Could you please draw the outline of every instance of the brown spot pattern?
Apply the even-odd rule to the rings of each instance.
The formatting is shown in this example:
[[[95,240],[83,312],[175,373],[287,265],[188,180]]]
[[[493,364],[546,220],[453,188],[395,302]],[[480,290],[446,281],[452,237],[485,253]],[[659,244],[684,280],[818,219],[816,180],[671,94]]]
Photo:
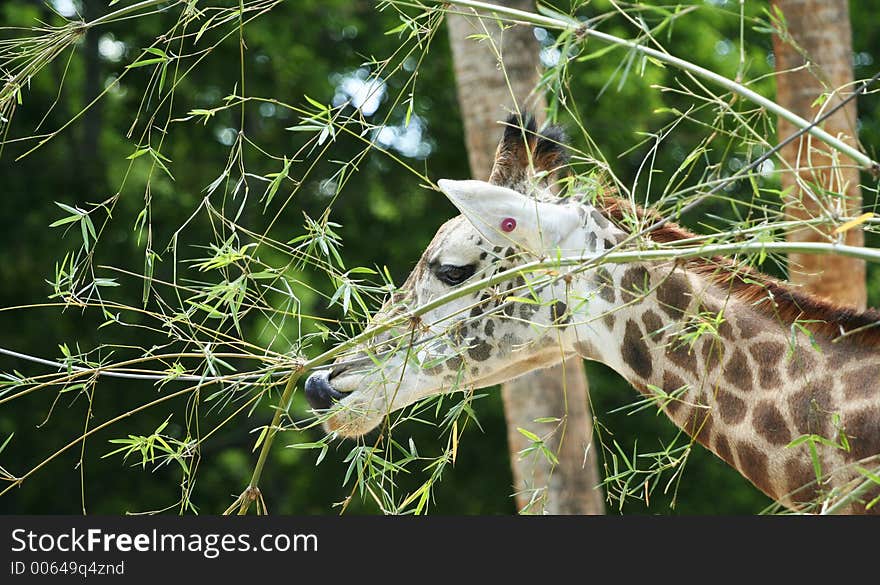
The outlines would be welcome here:
[[[745,402],[734,394],[724,390],[719,390],[715,398],[719,410],[719,414],[725,423],[729,425],[734,425],[739,423],[745,418],[746,412],[746,406]]]
[[[785,354],[786,346],[778,342],[767,341],[754,344],[748,349],[755,363],[759,380],[759,385],[763,388],[773,388],[778,386],[782,383],[778,373],[778,364],[782,363]]]
[[[768,474],[768,459],[765,453],[764,453],[749,443],[742,442],[737,445],[737,453],[741,470],[745,476],[761,490],[772,497],[774,495]]]
[[[800,319],[808,328],[826,338],[838,337],[841,328],[846,331],[858,331],[847,338],[846,342],[854,347],[858,345],[880,348],[880,311],[873,310],[860,311],[838,306],[792,289],[772,278],[728,258],[714,257],[687,261],[688,271],[720,287],[746,304],[751,305],[749,310],[788,325]],[[603,214],[614,223],[624,224],[630,221],[633,214],[650,224],[661,218],[655,211],[647,211],[627,201],[608,196],[602,198],[599,206]],[[651,232],[650,237],[654,242],[665,243],[693,237],[692,233],[672,223],[666,223]]]
[[[759,334],[763,329],[761,322],[761,320],[756,317],[749,315],[738,315],[735,320],[736,324],[740,331],[740,335],[742,339],[749,339]]]
[[[468,349],[468,353],[471,358],[478,361],[486,361],[491,355],[491,347],[484,339],[476,339],[473,345]]]
[[[669,394],[683,387],[685,383],[680,377],[673,373],[666,370],[663,375],[662,383],[662,387],[665,392]],[[671,400],[666,403],[666,409],[671,415],[675,415],[679,411],[683,404],[682,400],[685,393],[683,393],[676,398]]]
[[[681,319],[690,303],[691,297],[691,290],[686,277],[682,274],[676,272],[663,279],[657,289],[657,296],[661,309],[674,319]]]
[[[623,276],[621,283],[621,294],[623,302],[627,303],[641,297],[650,287],[650,283],[647,270],[641,266],[635,266],[627,269]]]
[[[733,385],[745,391],[751,391],[753,386],[752,383],[751,371],[746,356],[741,350],[736,348],[725,366],[723,372],[724,378]]]
[[[758,404],[753,411],[752,422],[755,429],[758,434],[767,440],[770,444],[779,446],[787,444],[791,441],[791,434],[787,425],[781,414],[774,404],[768,401],[765,401]]]
[[[704,370],[709,373],[722,365],[724,356],[726,351],[724,346],[721,341],[714,337],[706,337],[703,342],[701,351],[703,360]]]
[[[574,348],[577,353],[582,357],[587,358],[594,358],[599,355],[595,347],[591,342],[585,340],[581,340],[574,343]]]
[[[844,375],[844,394],[847,400],[856,400],[876,396],[878,391],[878,384],[880,384],[880,365],[873,364]]]
[[[794,458],[787,461],[784,466],[787,482],[787,486],[786,490],[792,501],[799,503],[808,503],[814,501],[819,495],[815,472],[814,468],[810,462],[801,458]]]
[[[550,315],[554,324],[567,324],[571,322],[571,315],[567,313],[567,305],[561,301],[556,301],[552,306],[551,304]]]
[[[827,438],[831,430],[829,426],[829,417],[835,409],[831,395],[833,384],[833,376],[828,376],[820,380],[813,380],[801,389],[789,396],[788,401],[789,414],[792,419],[796,433],[801,434],[817,434]]]
[[[813,357],[808,355],[806,350],[798,347],[788,359],[787,373],[790,378],[795,378],[800,377],[811,371],[813,368],[814,361]]]
[[[714,438],[714,452],[723,460],[731,465],[735,464],[728,440],[723,434],[717,434]]]
[[[731,341],[735,339],[733,328],[726,316],[726,311],[714,302],[709,300],[704,299],[698,312],[707,313],[706,317],[715,321],[718,315],[721,315],[718,326],[718,334],[722,337]]]
[[[667,344],[665,354],[666,358],[676,365],[688,371],[696,376],[698,371],[698,367],[696,355],[691,350],[687,343],[673,342]]]
[[[734,332],[729,320],[725,317],[722,316],[721,322],[718,326],[718,331],[721,336],[728,340],[734,340],[735,338]]]
[[[844,427],[850,443],[851,449],[847,458],[852,461],[856,461],[874,455],[880,454],[880,407],[876,406],[857,412],[847,414],[844,421]]]
[[[462,365],[463,361],[462,357],[459,355],[455,355],[446,361],[445,364],[448,369],[454,372],[458,372]]]
[[[711,410],[706,407],[705,395],[701,395],[695,403],[695,406],[690,406],[682,426],[683,430],[702,444],[708,447],[714,421],[711,415]]]
[[[826,359],[825,366],[829,369],[837,370],[845,366],[852,360],[860,361],[871,358],[865,354],[868,352],[857,351],[853,351],[849,348],[844,349],[840,346],[836,346],[826,352]]]
[[[653,370],[649,349],[643,338],[640,330],[637,324],[633,320],[628,320],[626,324],[625,332],[622,349],[622,357],[625,363],[640,377],[646,380],[650,377]]]
[[[645,326],[645,331],[653,341],[658,342],[662,341],[663,336],[663,332],[659,330],[664,326],[660,317],[655,312],[649,309],[642,316],[642,320]]]
[[[599,267],[595,272],[593,278],[593,283],[598,289],[600,298],[609,303],[615,303],[615,294],[613,278],[612,277],[608,270],[603,267]]]

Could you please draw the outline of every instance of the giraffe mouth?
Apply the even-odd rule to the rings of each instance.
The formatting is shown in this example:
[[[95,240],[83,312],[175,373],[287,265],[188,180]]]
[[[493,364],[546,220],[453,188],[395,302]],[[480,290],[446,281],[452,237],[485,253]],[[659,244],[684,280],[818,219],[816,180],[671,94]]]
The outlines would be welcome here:
[[[339,373],[331,370],[319,370],[311,374],[307,379],[305,383],[305,395],[308,402],[313,409],[317,411],[324,411],[330,409],[334,403],[341,400],[351,393],[350,391],[342,391],[334,388],[331,382],[331,378]]]

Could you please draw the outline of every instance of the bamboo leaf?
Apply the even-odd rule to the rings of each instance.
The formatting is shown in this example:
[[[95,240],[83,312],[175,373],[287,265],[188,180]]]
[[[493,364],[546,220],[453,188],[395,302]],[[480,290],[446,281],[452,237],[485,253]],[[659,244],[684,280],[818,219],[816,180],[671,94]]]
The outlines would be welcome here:
[[[833,232],[835,234],[841,234],[846,232],[857,226],[862,224],[874,217],[874,213],[870,212],[867,212],[837,227]]]
[[[167,60],[163,58],[152,58],[150,59],[146,59],[127,65],[126,69],[138,68],[142,67],[156,64],[161,63],[165,63]]]
[[[517,427],[517,431],[528,439],[534,442],[543,442],[537,435],[532,432],[520,427]]]

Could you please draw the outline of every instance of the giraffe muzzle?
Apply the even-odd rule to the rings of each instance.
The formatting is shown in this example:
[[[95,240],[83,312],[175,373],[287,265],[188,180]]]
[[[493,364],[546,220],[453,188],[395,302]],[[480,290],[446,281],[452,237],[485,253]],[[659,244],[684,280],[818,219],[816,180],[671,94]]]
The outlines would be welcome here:
[[[311,374],[307,379],[305,383],[305,395],[308,402],[313,409],[318,410],[327,410],[336,402],[345,397],[346,393],[341,392],[334,389],[330,382],[331,370],[320,370]]]

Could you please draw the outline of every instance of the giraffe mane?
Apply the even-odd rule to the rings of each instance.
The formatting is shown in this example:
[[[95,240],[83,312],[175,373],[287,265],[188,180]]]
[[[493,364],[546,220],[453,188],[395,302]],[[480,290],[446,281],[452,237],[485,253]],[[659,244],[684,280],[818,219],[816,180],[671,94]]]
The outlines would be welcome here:
[[[832,340],[844,335],[840,341],[869,346],[880,346],[880,311],[869,309],[862,311],[826,300],[811,294],[795,290],[788,285],[772,277],[726,257],[716,256],[679,261],[679,265],[714,284],[729,291],[732,296],[748,304],[760,313],[790,325],[797,321],[816,335]],[[629,232],[626,226],[634,216],[641,223],[656,222],[662,218],[654,211],[645,209],[626,200],[611,196],[599,197],[597,205],[601,212],[623,230]],[[694,233],[672,222],[668,222],[647,235],[652,240],[659,243],[669,243],[695,237]]]
[[[800,291],[770,276],[725,257],[716,256],[678,261],[688,270],[712,283],[729,291],[732,296],[750,305],[760,313],[789,325],[798,322],[816,335],[832,340],[844,335],[839,341],[870,346],[880,346],[880,311],[873,309],[861,311]],[[551,184],[553,174],[565,174],[568,161],[566,132],[559,125],[546,125],[538,131],[534,116],[527,113],[510,115],[505,122],[504,134],[498,145],[489,182],[525,191],[535,173],[543,172],[543,185]],[[627,226],[633,216],[642,224],[661,220],[659,214],[614,196],[613,186],[606,185],[596,202],[597,207],[622,230],[629,232]],[[668,222],[649,234],[649,238],[659,243],[670,243],[698,235],[674,223]]]

